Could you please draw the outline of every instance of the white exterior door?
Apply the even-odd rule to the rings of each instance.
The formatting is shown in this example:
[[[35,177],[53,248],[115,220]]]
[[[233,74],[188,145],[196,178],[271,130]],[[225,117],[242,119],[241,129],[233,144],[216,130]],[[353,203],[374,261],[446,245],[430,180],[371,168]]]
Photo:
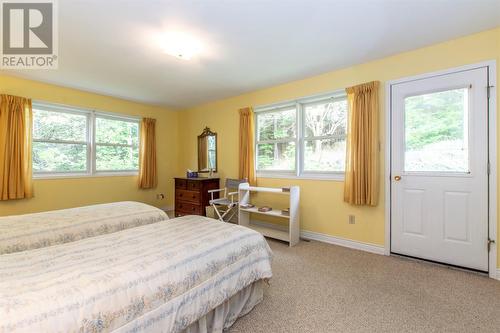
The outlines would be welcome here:
[[[485,67],[395,84],[391,86],[391,245],[391,252],[488,272],[488,102],[487,97],[488,73]]]

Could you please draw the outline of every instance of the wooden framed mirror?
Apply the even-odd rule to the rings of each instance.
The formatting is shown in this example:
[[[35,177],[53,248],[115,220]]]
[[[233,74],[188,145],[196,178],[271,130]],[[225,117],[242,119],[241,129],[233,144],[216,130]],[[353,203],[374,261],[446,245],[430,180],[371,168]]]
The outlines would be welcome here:
[[[217,173],[217,133],[211,131],[207,126],[203,131],[198,137],[198,172],[210,172],[210,170]]]

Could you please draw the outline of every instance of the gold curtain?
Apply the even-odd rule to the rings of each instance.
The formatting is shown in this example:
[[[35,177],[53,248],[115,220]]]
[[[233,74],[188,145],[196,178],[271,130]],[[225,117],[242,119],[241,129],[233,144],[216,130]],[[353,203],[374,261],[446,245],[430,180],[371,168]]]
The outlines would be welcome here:
[[[157,185],[157,176],[156,153],[156,143],[155,126],[156,120],[149,118],[143,118],[141,122],[140,137],[140,150],[139,157],[140,155],[139,174],[139,188],[144,189],[155,188]]]
[[[346,161],[346,165],[344,189],[344,201],[350,204],[376,206],[378,202],[379,186],[379,111],[378,92],[379,82],[375,81],[348,88],[346,90],[348,97],[348,127]]]
[[[250,184],[255,185],[256,183],[254,160],[254,114],[250,106],[239,110],[240,117],[239,138],[239,179],[247,179]]]
[[[29,198],[33,197],[32,174],[32,137],[32,106],[31,99],[3,94],[0,97],[0,200],[5,200]]]

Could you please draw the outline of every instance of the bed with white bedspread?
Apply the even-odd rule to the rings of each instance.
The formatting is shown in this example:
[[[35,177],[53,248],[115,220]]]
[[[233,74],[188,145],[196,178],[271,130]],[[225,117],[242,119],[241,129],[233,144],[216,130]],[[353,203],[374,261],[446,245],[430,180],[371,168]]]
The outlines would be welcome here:
[[[0,254],[11,253],[75,241],[81,239],[152,223],[168,219],[165,212],[155,207],[139,202],[126,201],[73,208],[38,213],[0,217]]]
[[[0,332],[200,332],[218,332],[232,324],[237,317],[247,312],[262,299],[262,281],[271,278],[271,251],[262,235],[250,229],[198,216],[187,216],[84,239],[78,241],[21,252],[0,255]]]

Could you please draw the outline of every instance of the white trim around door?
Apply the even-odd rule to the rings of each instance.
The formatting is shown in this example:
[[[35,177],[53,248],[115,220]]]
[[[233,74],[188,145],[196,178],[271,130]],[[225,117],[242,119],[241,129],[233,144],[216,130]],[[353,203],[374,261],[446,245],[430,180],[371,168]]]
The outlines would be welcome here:
[[[489,189],[488,210],[488,230],[489,238],[495,241],[491,246],[489,254],[489,266],[488,273],[491,278],[499,278],[496,270],[500,271],[497,267],[497,158],[497,98],[496,89],[497,85],[496,78],[496,60],[488,61],[459,67],[395,80],[387,81],[385,85],[385,128],[386,132],[385,143],[385,172],[384,176],[385,194],[385,240],[384,255],[390,255],[391,251],[391,147],[391,108],[392,98],[391,91],[394,84],[449,74],[469,70],[488,67],[489,91],[488,118],[488,132],[489,176],[488,185]]]

